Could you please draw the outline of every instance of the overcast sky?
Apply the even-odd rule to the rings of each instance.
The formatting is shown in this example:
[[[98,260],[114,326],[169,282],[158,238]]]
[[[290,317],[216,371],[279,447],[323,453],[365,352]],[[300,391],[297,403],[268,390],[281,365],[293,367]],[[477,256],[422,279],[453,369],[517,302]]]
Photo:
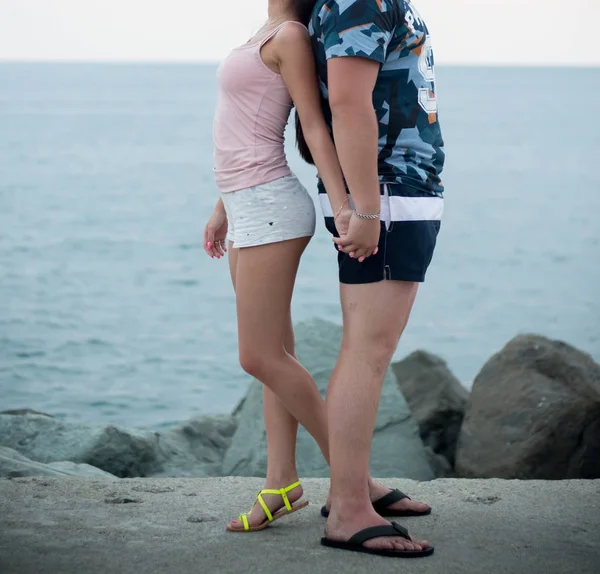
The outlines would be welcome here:
[[[243,42],[265,20],[267,0],[0,0],[0,60],[25,60],[198,61],[219,61],[233,47]],[[600,65],[600,34],[597,29],[600,18],[600,0],[415,0],[415,4],[429,25],[438,63],[469,64],[485,63],[510,64]]]

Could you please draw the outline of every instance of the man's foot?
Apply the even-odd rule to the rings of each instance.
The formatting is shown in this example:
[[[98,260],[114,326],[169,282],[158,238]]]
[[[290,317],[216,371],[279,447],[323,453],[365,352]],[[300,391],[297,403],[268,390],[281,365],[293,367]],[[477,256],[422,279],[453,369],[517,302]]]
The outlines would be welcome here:
[[[372,508],[360,511],[346,507],[343,515],[332,512],[328,519],[325,534],[326,538],[333,541],[347,542],[357,533],[367,528],[381,526],[389,526],[390,523],[377,514]],[[430,548],[428,541],[410,537],[410,541],[402,536],[394,537],[387,537],[380,537],[365,541],[362,545],[366,548],[374,549],[420,551]],[[348,509],[354,511],[346,513]]]
[[[255,528],[261,525],[267,520],[267,516],[257,500],[251,510],[247,515],[248,524],[250,528]],[[281,495],[271,494],[263,494],[262,497],[272,515],[281,509],[286,507]],[[286,493],[290,503],[293,504],[301,498],[303,494],[303,487],[300,485]],[[278,490],[296,482],[293,480],[284,484],[269,482],[265,483],[264,489],[271,489]],[[231,520],[228,526],[233,530],[244,529],[244,524],[240,519]]]
[[[422,502],[412,500],[409,498],[404,498],[388,506],[386,510],[403,512],[410,511],[420,514],[423,514],[429,511],[430,507],[426,504]],[[378,501],[391,492],[392,490],[370,479],[369,484],[370,498],[372,502]]]
[[[387,506],[387,510],[399,512],[413,512],[416,514],[425,514],[431,510],[429,506],[423,502],[415,501],[409,498],[404,498]],[[369,491],[371,502],[377,502],[393,491],[369,478]],[[331,506],[331,494],[329,491],[325,507],[328,513]]]

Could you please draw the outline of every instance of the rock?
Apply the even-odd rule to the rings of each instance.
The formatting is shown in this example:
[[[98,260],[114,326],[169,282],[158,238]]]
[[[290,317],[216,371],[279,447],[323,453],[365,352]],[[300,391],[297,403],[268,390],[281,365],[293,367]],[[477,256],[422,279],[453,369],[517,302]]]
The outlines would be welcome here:
[[[403,394],[419,427],[421,437],[425,445],[430,446],[434,453],[445,457],[453,468],[455,461],[456,446],[469,394],[448,368],[446,363],[438,357],[423,351],[417,351],[391,366]]]
[[[154,472],[152,476],[195,476],[206,477],[219,475],[224,455],[231,442],[237,426],[237,421],[232,415],[214,417],[204,416],[198,417],[161,435],[160,439],[161,461],[161,469]]]
[[[149,431],[120,429],[112,425],[70,424],[44,416],[27,414],[22,416],[0,415],[0,445],[13,449],[36,461],[46,463],[65,461],[88,464],[119,477],[135,477],[146,476],[159,466],[158,434]]]
[[[192,515],[186,519],[187,522],[194,523],[198,523],[217,522],[218,520],[216,517],[212,516],[196,515]]]
[[[253,380],[248,391],[239,404],[233,411],[238,420],[238,427],[231,444],[224,457],[220,474],[224,476],[266,476],[266,438],[263,415],[262,385]],[[297,451],[300,451],[300,437],[298,437]],[[322,464],[317,459],[317,465],[320,471]]]
[[[564,343],[533,335],[522,335],[512,340],[484,366],[474,382],[458,444],[456,470],[459,477],[477,478],[538,479],[600,478],[600,366],[588,355]]]
[[[62,461],[50,463],[47,466],[52,469],[69,475],[83,477],[106,477],[117,478],[116,476],[88,464],[80,464],[69,461]]]
[[[33,414],[45,416],[53,418],[52,415],[34,410],[26,408],[27,409],[17,409],[2,411],[0,411],[0,415],[4,414],[11,415],[18,415]]]
[[[85,464],[78,464],[66,461],[45,464],[33,461],[16,451],[5,447],[0,447],[0,477],[8,477],[12,478],[21,477],[44,476],[68,476],[117,478],[110,474],[92,466]]]
[[[443,456],[435,453],[430,446],[426,446],[425,449],[429,463],[433,471],[436,478],[453,478],[456,476],[454,470],[447,459]]]
[[[371,471],[374,477],[403,477],[429,481],[434,475],[409,408],[395,382],[390,370],[385,379],[372,446]],[[263,420],[262,385],[254,380],[241,405],[235,410],[239,425],[223,462],[221,474],[225,476],[266,476],[266,439]],[[300,360],[313,376],[322,394],[324,395],[339,351],[341,340],[341,327],[325,321],[315,319],[297,325],[295,332],[297,353]],[[298,432],[297,451],[297,466],[301,477],[329,477],[329,469],[312,437],[302,428]]]
[[[69,424],[46,416],[28,414],[24,415],[0,415],[0,445],[13,449],[35,461],[48,464],[66,461],[88,464],[118,477],[171,476],[197,476],[204,477],[218,474],[225,451],[231,441],[236,425],[235,420],[230,416],[196,418],[181,426],[162,434],[144,430],[123,429],[110,425]]]
[[[142,499],[125,496],[116,496],[114,497],[109,497],[105,498],[104,502],[108,504],[136,504],[143,503]]]
[[[136,492],[150,493],[153,494],[161,494],[175,491],[175,488],[173,486],[165,485],[155,485],[143,483],[132,487],[132,490]]]

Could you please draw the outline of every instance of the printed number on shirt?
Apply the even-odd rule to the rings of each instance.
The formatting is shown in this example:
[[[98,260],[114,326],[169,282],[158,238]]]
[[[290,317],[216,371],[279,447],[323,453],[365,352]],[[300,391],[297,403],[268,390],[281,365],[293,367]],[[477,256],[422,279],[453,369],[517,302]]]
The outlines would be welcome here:
[[[426,82],[433,84],[435,81],[435,75],[433,61],[433,53],[430,35],[427,35],[419,57],[419,70]],[[419,88],[419,104],[426,113],[430,114],[437,113],[437,102],[436,97],[432,89],[428,88]]]

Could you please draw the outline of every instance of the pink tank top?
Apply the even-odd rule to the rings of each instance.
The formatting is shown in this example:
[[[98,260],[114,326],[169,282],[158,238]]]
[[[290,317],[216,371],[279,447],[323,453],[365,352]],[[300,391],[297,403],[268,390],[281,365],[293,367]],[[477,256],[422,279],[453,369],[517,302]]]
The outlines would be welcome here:
[[[214,148],[214,172],[217,185],[221,192],[231,192],[267,183],[291,174],[284,148],[284,133],[293,104],[291,97],[280,75],[269,69],[262,60],[260,53],[262,46],[276,34],[286,22],[284,22],[259,43],[244,45],[234,50],[220,66],[217,74],[218,86],[218,99],[213,126]]]

